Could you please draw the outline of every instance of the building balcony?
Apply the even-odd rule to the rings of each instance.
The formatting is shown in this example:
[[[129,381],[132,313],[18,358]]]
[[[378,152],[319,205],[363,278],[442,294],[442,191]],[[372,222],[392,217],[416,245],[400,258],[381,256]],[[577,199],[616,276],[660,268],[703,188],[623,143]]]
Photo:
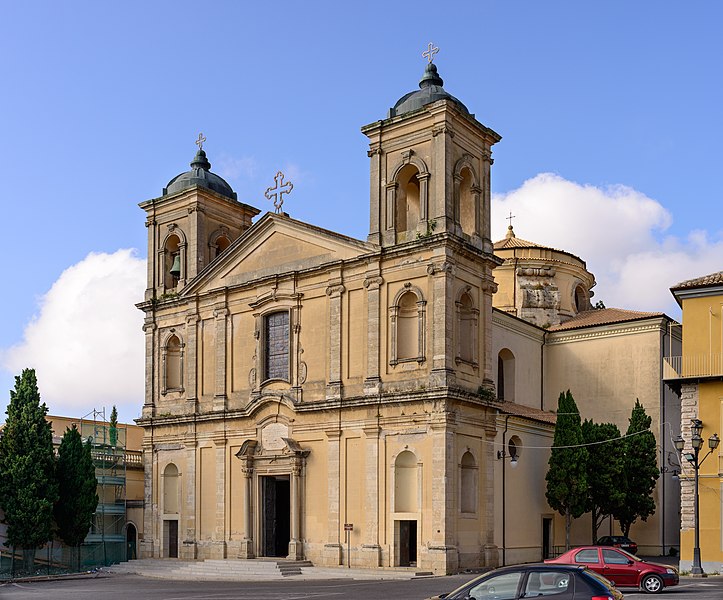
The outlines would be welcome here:
[[[723,354],[702,354],[700,355],[691,355],[664,357],[663,362],[663,380],[674,380],[694,379],[723,377]]]

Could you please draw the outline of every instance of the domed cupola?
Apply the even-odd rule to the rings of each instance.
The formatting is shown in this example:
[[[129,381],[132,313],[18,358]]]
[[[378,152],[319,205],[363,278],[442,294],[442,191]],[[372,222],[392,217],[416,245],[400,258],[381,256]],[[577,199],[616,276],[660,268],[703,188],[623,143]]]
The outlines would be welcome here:
[[[390,118],[414,111],[434,102],[444,99],[453,101],[461,110],[465,114],[470,115],[469,111],[463,103],[443,89],[443,79],[439,76],[436,65],[430,61],[426,66],[424,74],[419,83],[420,90],[411,92],[405,95],[398,100],[394,107],[389,109],[389,116]]]
[[[194,186],[204,187],[233,200],[237,200],[237,194],[233,191],[231,187],[224,179],[210,171],[211,165],[203,149],[199,149],[190,165],[192,170],[181,174],[172,179],[163,190],[164,196],[173,194]]]

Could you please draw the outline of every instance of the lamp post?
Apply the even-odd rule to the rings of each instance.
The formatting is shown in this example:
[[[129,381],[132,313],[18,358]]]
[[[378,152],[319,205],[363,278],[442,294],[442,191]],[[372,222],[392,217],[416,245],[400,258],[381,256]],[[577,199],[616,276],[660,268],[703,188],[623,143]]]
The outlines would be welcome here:
[[[703,445],[703,439],[701,435],[703,428],[703,422],[699,419],[691,419],[691,442],[692,452],[683,452],[685,445],[683,438],[679,436],[673,441],[676,449],[694,467],[694,522],[695,534],[693,554],[693,561],[691,571],[692,576],[705,576],[701,564],[699,530],[699,468],[705,460],[718,446],[720,441],[717,434],[713,434],[708,440],[709,451],[703,458],[699,460],[699,453]]]

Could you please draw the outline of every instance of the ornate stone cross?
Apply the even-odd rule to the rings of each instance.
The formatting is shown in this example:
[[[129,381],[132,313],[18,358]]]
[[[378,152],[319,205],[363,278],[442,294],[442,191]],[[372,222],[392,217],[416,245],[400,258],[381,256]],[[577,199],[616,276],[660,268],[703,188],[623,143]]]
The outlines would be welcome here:
[[[198,138],[195,142],[195,144],[199,146],[199,150],[203,150],[203,144],[206,140],[206,137],[200,132]]]
[[[293,185],[290,181],[284,182],[284,173],[280,171],[274,176],[275,186],[267,188],[265,195],[266,198],[273,201],[275,207],[275,211],[277,214],[282,212],[283,198],[283,194],[287,194],[291,192],[293,188]]]
[[[439,48],[434,46],[433,42],[430,42],[426,51],[422,53],[422,56],[427,58],[429,63],[432,63],[434,59],[434,55],[435,55],[439,52]]]

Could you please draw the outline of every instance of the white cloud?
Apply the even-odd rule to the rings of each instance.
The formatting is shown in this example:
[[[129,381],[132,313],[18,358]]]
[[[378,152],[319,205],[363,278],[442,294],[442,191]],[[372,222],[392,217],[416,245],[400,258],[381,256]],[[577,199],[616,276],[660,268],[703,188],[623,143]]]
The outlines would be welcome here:
[[[112,405],[118,406],[119,420],[127,421],[140,415],[144,396],[144,335],[142,331],[143,315],[133,304],[143,299],[146,273],[146,261],[137,257],[134,250],[123,249],[112,254],[92,253],[80,262],[66,269],[40,301],[38,313],[26,327],[23,342],[0,352],[0,365],[11,373],[19,374],[23,368],[35,367],[42,400],[48,405],[50,414],[82,417],[94,409],[107,408],[107,417]]]
[[[238,179],[243,176],[248,179],[253,178],[257,171],[257,163],[255,158],[247,156],[236,158],[227,155],[223,155],[215,162],[213,170],[225,179],[233,181]]]
[[[582,258],[596,277],[595,300],[603,300],[607,306],[652,311],[662,311],[674,317],[679,317],[679,310],[668,288],[681,281],[723,269],[723,239],[711,240],[705,231],[693,231],[684,239],[664,234],[672,223],[672,216],[659,202],[632,188],[620,185],[603,187],[579,184],[550,173],[543,173],[525,182],[521,187],[506,194],[495,195],[492,202],[493,240],[503,239],[508,223],[504,220],[510,211],[517,217],[513,220],[515,234],[520,238],[568,251]]]

